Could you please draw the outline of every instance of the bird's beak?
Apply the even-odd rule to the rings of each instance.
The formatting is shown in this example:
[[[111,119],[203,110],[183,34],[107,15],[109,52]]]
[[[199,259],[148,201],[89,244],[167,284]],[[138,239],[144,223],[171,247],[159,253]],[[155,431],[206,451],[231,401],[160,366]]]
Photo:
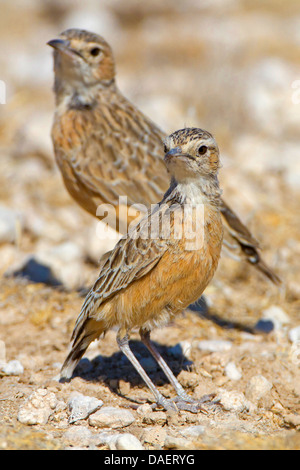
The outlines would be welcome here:
[[[177,157],[183,155],[182,149],[180,147],[176,147],[172,149],[165,154],[164,158],[166,162],[169,162],[173,157]]]
[[[63,51],[70,48],[70,41],[63,39],[54,39],[49,41],[46,44],[56,49]]]
[[[71,45],[69,40],[65,39],[61,39],[57,38],[59,39],[54,39],[47,42],[47,46],[48,45],[52,47],[56,50],[65,54],[71,57],[78,56],[82,58],[83,58],[81,54],[77,51],[71,48]]]

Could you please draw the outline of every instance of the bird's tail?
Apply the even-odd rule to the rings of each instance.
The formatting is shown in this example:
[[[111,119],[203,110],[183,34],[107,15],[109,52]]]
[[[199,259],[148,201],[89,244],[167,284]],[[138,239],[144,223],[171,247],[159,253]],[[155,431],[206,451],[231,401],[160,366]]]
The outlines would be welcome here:
[[[93,319],[87,319],[76,332],[74,336],[75,329],[73,333],[73,340],[70,352],[69,353],[61,368],[59,380],[60,382],[64,382],[70,380],[73,374],[75,368],[85,352],[91,342],[99,337],[105,330],[104,323],[101,321],[97,321]]]
[[[274,283],[279,286],[283,283],[281,280],[269,266],[265,263],[260,254],[259,249],[259,244],[247,228],[227,204],[222,199],[220,208],[225,224],[226,231],[231,241],[237,242],[238,246],[234,246],[231,248],[235,248],[239,247],[240,255],[249,263],[255,267]],[[230,247],[232,243],[228,242],[228,247]],[[224,244],[227,245],[226,240],[224,240]],[[226,236],[225,232],[224,239]]]

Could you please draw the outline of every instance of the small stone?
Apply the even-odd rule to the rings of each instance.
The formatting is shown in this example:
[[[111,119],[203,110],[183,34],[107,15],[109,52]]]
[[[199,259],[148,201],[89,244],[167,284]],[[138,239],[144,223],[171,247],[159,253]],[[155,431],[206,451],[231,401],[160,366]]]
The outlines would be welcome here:
[[[20,375],[24,372],[24,368],[20,361],[18,360],[11,360],[2,367],[2,370],[5,375],[12,375],[16,376]]]
[[[181,428],[180,433],[183,437],[190,438],[196,438],[203,434],[205,431],[205,427],[200,425],[193,425],[195,426],[190,426],[182,429]]]
[[[125,427],[133,423],[135,419],[132,413],[128,410],[119,408],[111,407],[104,407],[94,413],[90,416],[88,421],[91,426],[102,428],[109,427],[113,429]]]
[[[21,423],[31,425],[42,424],[46,424],[50,416],[54,411],[56,407],[57,401],[55,394],[53,392],[49,392],[45,389],[39,389],[30,395],[23,405],[21,405],[19,411],[18,415],[18,419]]]
[[[237,368],[234,362],[230,361],[225,367],[224,371],[226,376],[230,379],[235,381],[241,379],[242,375],[238,369]]]
[[[282,328],[282,326],[290,322],[290,319],[286,312],[280,307],[274,305],[266,309],[262,312],[263,319],[266,320],[272,321],[275,330],[278,330]]]
[[[234,391],[221,390],[218,394],[215,400],[220,402],[220,403],[226,411],[239,412],[241,412],[249,410],[250,406],[249,402],[246,399],[243,393]]]
[[[118,388],[121,394],[121,395],[126,396],[130,393],[130,383],[121,379],[120,379],[118,384]]]
[[[75,392],[71,396],[68,402],[68,405],[71,412],[69,419],[69,423],[71,424],[79,420],[85,419],[93,413],[101,408],[103,404],[103,401],[96,398],[95,397],[85,396],[79,393]]]
[[[300,428],[300,414],[286,413],[283,417],[285,424],[292,428]]]
[[[300,343],[300,325],[289,330],[288,335],[289,340],[293,343],[297,343],[299,341]]]
[[[89,445],[90,445],[93,436],[91,431],[88,427],[81,425],[80,426],[76,426],[72,427],[65,432],[63,436],[63,441],[64,439],[65,444],[73,446],[81,446],[85,447]]]
[[[187,441],[186,439],[182,437],[176,437],[167,435],[165,439],[164,446],[167,449],[185,449],[186,445],[187,445]]]
[[[142,434],[141,439],[144,443],[152,445],[156,447],[162,447],[166,438],[167,432],[165,427],[157,426],[151,427],[147,426],[144,430]]]
[[[254,375],[249,381],[246,387],[245,396],[251,401],[255,403],[256,402],[266,395],[272,388],[272,383],[267,380],[264,376],[260,375]]]
[[[200,340],[197,345],[198,349],[205,351],[214,352],[222,352],[231,350],[232,344],[230,341],[222,340]]]
[[[141,405],[137,408],[137,413],[141,416],[143,416],[147,414],[152,413],[152,408],[150,404],[146,403]]]
[[[143,419],[143,423],[148,424],[154,424],[162,426],[166,423],[167,419],[167,416],[165,412],[161,411],[156,411],[154,412],[148,413],[144,415]]]
[[[116,449],[119,450],[143,450],[144,448],[139,440],[133,435],[129,433],[124,433],[126,434],[120,434],[116,441]]]

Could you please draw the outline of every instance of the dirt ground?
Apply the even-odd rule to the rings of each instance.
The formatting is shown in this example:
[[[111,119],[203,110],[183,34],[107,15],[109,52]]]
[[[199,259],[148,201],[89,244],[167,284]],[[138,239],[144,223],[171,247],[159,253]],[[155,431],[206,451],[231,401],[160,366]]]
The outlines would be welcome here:
[[[300,196],[299,137],[300,101],[296,91],[299,78],[300,10],[297,0],[252,2],[233,0],[215,1],[200,7],[196,1],[174,2],[96,1],[90,0],[84,7],[75,2],[39,2],[32,0],[20,5],[18,14],[8,1],[1,7],[0,36],[8,44],[0,53],[1,80],[6,84],[6,103],[0,105],[0,364],[0,445],[0,449],[62,449],[70,447],[65,437],[67,431],[78,424],[88,427],[95,435],[100,432],[86,420],[70,425],[67,403],[73,391],[101,399],[104,405],[129,409],[135,418],[134,423],[116,431],[135,435],[146,449],[300,449],[300,338],[292,341],[291,331],[300,326],[300,257],[299,210]],[[226,405],[224,400],[200,414],[181,412],[175,415],[157,410],[143,416],[136,408],[143,403],[153,403],[151,394],[118,349],[113,330],[104,339],[91,345],[71,383],[61,384],[54,380],[67,353],[71,333],[86,291],[98,274],[97,263],[100,255],[113,246],[113,240],[99,238],[99,223],[79,208],[67,194],[55,163],[49,136],[54,106],[52,91],[52,56],[45,43],[68,27],[85,27],[101,34],[112,44],[116,54],[119,88],[167,132],[189,124],[209,129],[218,139],[223,164],[220,179],[225,196],[260,241],[265,259],[283,280],[282,288],[274,286],[253,268],[223,255],[216,276],[204,295],[204,300],[167,326],[153,332],[152,338],[188,393],[197,398],[210,393],[220,397],[226,392],[245,400],[246,406]],[[53,410],[46,424],[25,425],[18,420],[18,412],[31,394],[40,388],[53,393],[60,405]],[[172,397],[174,392],[134,334],[131,347],[148,370],[150,376],[165,396]],[[178,441],[181,429],[201,424],[206,431],[197,437]],[[261,394],[250,389],[255,376],[264,376],[269,387]],[[14,375],[3,372],[2,364],[18,360],[24,369]],[[227,342],[220,350],[199,349],[201,340],[216,340],[217,347]],[[227,365],[233,363],[239,375],[236,380],[229,374]],[[274,327],[270,332],[261,328],[271,325],[261,319],[271,319]],[[96,444],[98,450],[109,448],[104,444]]]

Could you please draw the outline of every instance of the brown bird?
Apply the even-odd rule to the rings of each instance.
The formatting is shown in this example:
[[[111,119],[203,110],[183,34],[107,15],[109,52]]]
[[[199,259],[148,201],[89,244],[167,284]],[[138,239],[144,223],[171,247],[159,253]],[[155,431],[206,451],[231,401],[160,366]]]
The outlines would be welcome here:
[[[171,183],[161,202],[145,215],[116,245],[103,262],[98,279],[87,296],[75,325],[72,337],[72,348],[62,367],[60,376],[62,381],[70,379],[77,364],[91,342],[114,326],[118,326],[117,343],[154,395],[157,404],[167,409],[182,409],[196,412],[200,410],[203,400],[197,401],[188,396],[159,353],[150,341],[150,332],[153,328],[164,324],[177,315],[193,302],[198,299],[212,278],[217,267],[222,245],[223,227],[219,207],[221,194],[217,177],[219,165],[219,151],[212,134],[198,128],[186,128],[173,133],[165,141],[165,162],[171,176]],[[130,331],[138,327],[142,340],[157,361],[177,393],[175,400],[168,400],[162,395],[148,376],[131,351],[128,343]]]
[[[56,109],[52,131],[52,137],[56,159],[68,192],[83,209],[96,216],[98,206],[109,203],[114,209],[105,220],[122,234],[127,232],[129,223],[137,216],[129,214],[129,207],[136,203],[140,203],[147,207],[161,199],[168,186],[168,176],[163,160],[162,141],[166,136],[157,126],[122,95],[115,82],[115,64],[111,47],[101,36],[80,29],[68,29],[57,38],[47,43],[54,48],[54,60]],[[225,201],[221,198],[220,207],[225,230],[224,241],[228,249],[244,259],[263,273],[275,284],[279,284],[280,280],[261,258],[257,241]],[[119,202],[119,196],[127,196],[127,203]]]

